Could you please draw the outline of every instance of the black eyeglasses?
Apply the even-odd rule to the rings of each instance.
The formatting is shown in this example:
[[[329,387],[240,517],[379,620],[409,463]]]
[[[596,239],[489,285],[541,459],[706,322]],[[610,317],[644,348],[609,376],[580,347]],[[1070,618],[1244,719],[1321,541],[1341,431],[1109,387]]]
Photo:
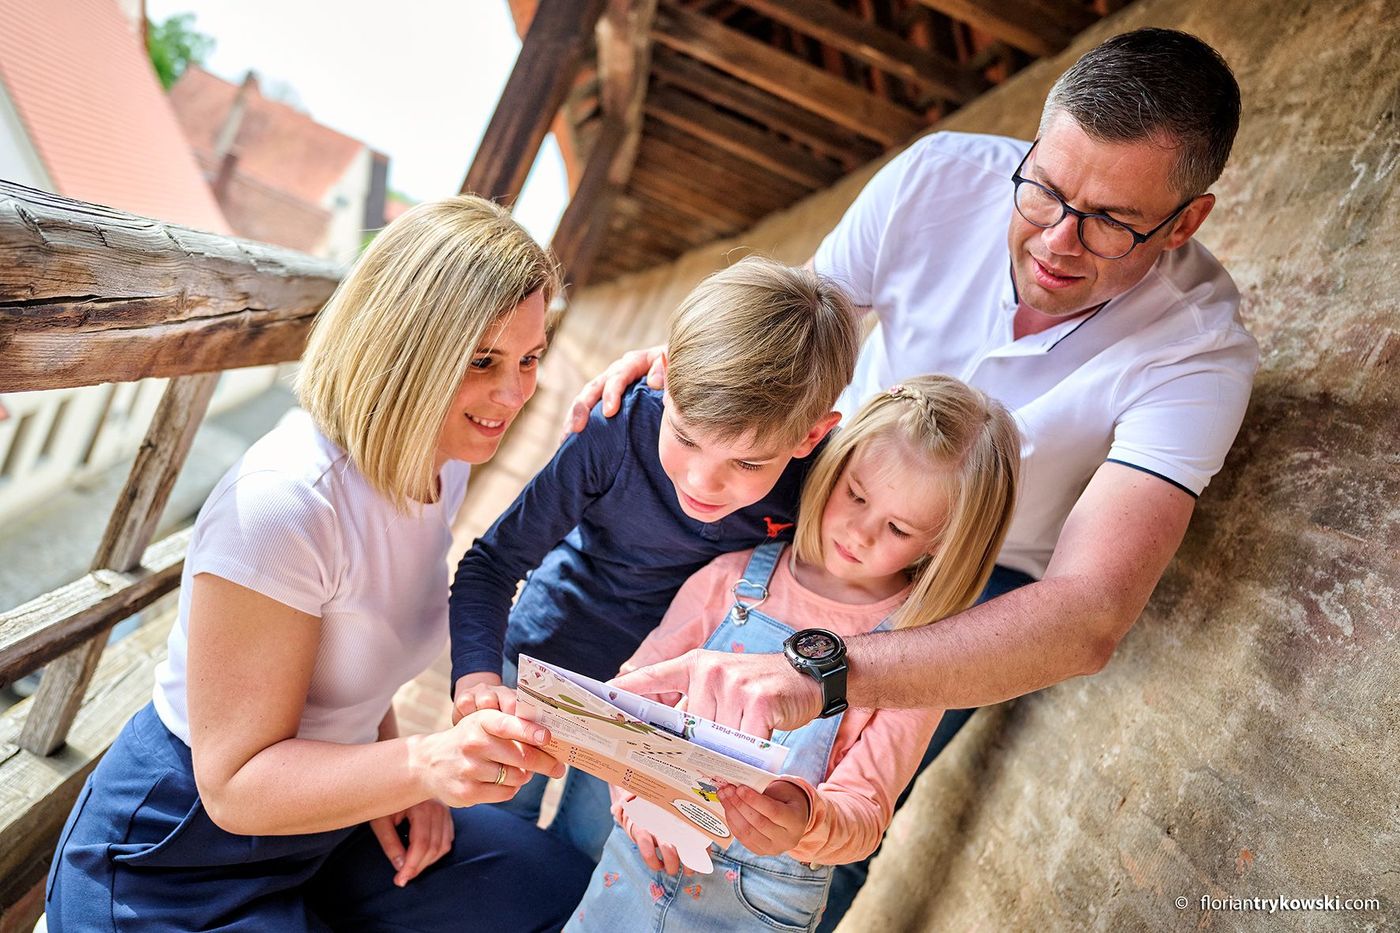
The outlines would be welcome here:
[[[1141,233],[1103,213],[1082,212],[1069,206],[1060,195],[1043,185],[1022,176],[1021,171],[1038,142],[1038,138],[1012,175],[1015,205],[1018,212],[1028,223],[1043,229],[1055,227],[1069,214],[1077,218],[1077,232],[1080,242],[1088,251],[1101,258],[1112,260],[1124,257],[1140,244],[1144,243],[1178,217],[1196,196],[1189,198],[1180,205],[1161,223],[1146,233]]]

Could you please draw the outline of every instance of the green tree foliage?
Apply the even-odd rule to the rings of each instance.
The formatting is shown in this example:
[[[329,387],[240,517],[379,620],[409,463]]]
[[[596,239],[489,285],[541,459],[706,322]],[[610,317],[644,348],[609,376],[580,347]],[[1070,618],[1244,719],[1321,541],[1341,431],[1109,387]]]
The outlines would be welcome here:
[[[147,40],[148,53],[154,68],[164,88],[168,91],[190,63],[201,64],[214,47],[214,39],[196,30],[193,25],[194,13],[184,13],[170,16],[160,23],[148,21]]]

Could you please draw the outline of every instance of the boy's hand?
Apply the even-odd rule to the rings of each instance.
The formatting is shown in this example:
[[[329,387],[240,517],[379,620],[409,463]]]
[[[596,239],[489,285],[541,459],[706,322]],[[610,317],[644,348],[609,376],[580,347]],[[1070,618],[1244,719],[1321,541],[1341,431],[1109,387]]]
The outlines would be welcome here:
[[[487,672],[480,672],[460,677],[454,689],[454,699],[451,719],[453,726],[463,718],[480,709],[495,709],[513,716],[516,711],[516,696],[514,690],[503,686],[500,675]]]
[[[609,365],[603,373],[587,382],[576,396],[565,419],[561,440],[583,429],[593,406],[601,399],[603,403],[603,414],[608,417],[615,415],[620,407],[622,394],[628,386],[645,374],[651,388],[660,389],[665,387],[665,346],[659,345],[645,349],[629,351]]]
[[[719,785],[719,796],[733,835],[748,849],[758,855],[776,855],[788,852],[798,844],[810,819],[810,805],[807,795],[798,785],[786,780],[774,780],[764,794],[745,786],[726,784]]]
[[[455,833],[455,829],[450,810],[438,800],[427,800],[395,814],[370,821],[370,827],[396,871],[393,883],[401,888],[451,849]],[[406,848],[397,828],[404,820],[408,821],[407,833],[408,843]]]

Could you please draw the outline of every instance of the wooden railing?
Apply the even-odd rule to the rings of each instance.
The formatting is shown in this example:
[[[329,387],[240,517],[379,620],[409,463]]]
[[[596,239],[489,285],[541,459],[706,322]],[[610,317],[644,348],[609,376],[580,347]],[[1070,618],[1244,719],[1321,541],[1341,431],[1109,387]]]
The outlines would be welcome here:
[[[150,688],[150,668],[159,649],[133,637],[135,666],[116,706],[111,683],[89,690],[111,628],[178,586],[188,539],[186,531],[152,544],[155,528],[222,370],[293,360],[302,352],[311,321],[338,282],[340,270],[329,263],[289,250],[186,229],[0,181],[0,392],[56,389],[157,377],[170,377],[86,577],[0,615],[0,682],[45,667],[37,693],[0,718],[0,928],[36,915],[35,895],[61,825],[83,781]],[[132,659],[108,658],[115,673]]]

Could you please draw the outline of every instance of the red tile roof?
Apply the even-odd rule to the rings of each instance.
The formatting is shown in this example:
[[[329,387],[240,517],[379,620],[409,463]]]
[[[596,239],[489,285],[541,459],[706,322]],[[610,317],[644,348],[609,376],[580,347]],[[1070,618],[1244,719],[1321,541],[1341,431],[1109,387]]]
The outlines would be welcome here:
[[[263,184],[235,169],[220,194],[220,205],[238,236],[319,255],[327,234],[331,217],[330,211]],[[202,159],[208,177],[216,177],[220,167]]]
[[[132,29],[113,0],[0,0],[0,75],[32,142],[59,194],[210,231],[228,234],[230,227],[206,184],[145,53],[144,39]]]
[[[244,100],[245,108],[231,149],[238,155],[238,173],[313,205],[320,205],[330,189],[343,175],[364,144],[323,125],[291,106],[264,97],[255,79],[247,82]],[[192,65],[170,91],[170,99],[191,146],[203,159],[212,160],[223,129],[240,87]]]

